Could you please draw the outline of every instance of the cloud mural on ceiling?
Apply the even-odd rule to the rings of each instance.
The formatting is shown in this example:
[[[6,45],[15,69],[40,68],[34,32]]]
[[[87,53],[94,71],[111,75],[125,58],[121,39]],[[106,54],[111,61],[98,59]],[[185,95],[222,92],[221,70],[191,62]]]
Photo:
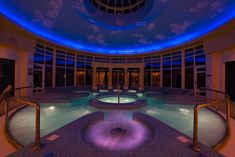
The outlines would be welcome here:
[[[18,24],[32,32],[42,37],[59,44],[80,50],[90,51],[99,53],[120,54],[135,54],[164,49],[193,40],[205,34],[235,17],[235,0],[177,0],[173,1],[165,0],[149,0],[148,3],[137,11],[126,15],[112,15],[99,10],[91,4],[89,0],[43,0],[39,1],[23,0],[11,0],[13,1],[0,0],[0,13],[9,18]]]

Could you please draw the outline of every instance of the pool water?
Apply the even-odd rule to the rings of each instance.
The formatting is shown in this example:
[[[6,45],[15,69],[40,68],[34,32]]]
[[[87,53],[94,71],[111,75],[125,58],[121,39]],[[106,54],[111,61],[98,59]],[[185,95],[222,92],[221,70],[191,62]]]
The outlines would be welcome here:
[[[88,105],[88,101],[93,98],[94,98],[96,94],[90,94],[90,96],[81,98],[74,99],[70,102],[66,103],[44,103],[40,104],[41,108],[41,137],[42,137],[63,126],[87,114],[97,111],[98,110]],[[145,114],[149,115],[159,120],[173,128],[181,132],[190,137],[194,136],[193,135],[193,111],[194,105],[168,104],[162,101],[152,98],[142,96],[140,97],[147,100],[147,106],[136,110],[128,111],[129,112],[141,112]],[[210,147],[214,145],[220,141],[225,133],[225,123],[221,117],[210,110],[205,108],[200,110],[199,115],[199,141],[204,144]],[[35,126],[35,122],[34,117],[35,117],[35,113],[34,109],[30,107],[26,107],[12,117],[9,128],[12,135],[14,137],[21,143],[26,145],[34,141]],[[106,113],[111,111],[99,110]]]
[[[102,102],[108,103],[112,103],[117,104],[118,102],[118,97],[116,96],[113,96],[109,97],[99,98],[98,100]],[[132,103],[137,101],[137,99],[133,98],[126,97],[120,96],[119,99],[119,103],[122,103],[120,104],[125,103]]]

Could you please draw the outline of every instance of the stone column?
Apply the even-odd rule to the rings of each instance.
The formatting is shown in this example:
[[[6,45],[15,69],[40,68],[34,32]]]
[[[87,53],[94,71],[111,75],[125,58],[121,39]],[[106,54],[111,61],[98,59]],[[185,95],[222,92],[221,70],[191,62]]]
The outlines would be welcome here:
[[[53,64],[52,69],[53,67],[52,74],[52,87],[55,88],[56,86],[56,51],[57,50],[53,49]]]
[[[181,88],[184,89],[185,89],[185,63],[184,50],[182,50],[182,60],[181,73]]]
[[[97,90],[96,77],[96,67],[93,67],[93,73],[91,74],[93,74],[92,87],[93,90]]]
[[[125,70],[124,73],[125,73],[124,76],[125,77],[124,84],[124,90],[128,90],[129,81],[128,80],[128,69],[127,68],[123,69]]]
[[[163,57],[161,54],[160,59],[160,86],[162,89],[163,85]]]
[[[77,77],[77,65],[76,67],[77,63],[77,59],[75,54],[74,63],[75,61],[74,68],[74,87],[78,86],[77,85],[76,83]]]
[[[109,72],[108,81],[108,89],[111,90],[113,89],[112,84],[112,68],[109,68]]]
[[[142,67],[140,68],[139,81],[139,90],[144,90],[144,67]]]

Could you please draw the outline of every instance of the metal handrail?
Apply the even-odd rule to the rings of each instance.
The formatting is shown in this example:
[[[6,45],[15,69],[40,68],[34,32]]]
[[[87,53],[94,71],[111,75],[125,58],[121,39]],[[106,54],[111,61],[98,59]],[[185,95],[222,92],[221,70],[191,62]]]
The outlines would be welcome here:
[[[4,132],[7,139],[16,149],[22,148],[24,146],[21,144],[11,136],[11,135],[8,128],[9,128],[9,100],[11,96],[9,95],[13,92],[19,90],[31,88],[35,88],[35,86],[29,86],[12,89],[12,85],[8,85],[0,97],[0,103],[2,103],[5,99],[5,117]],[[27,101],[20,98],[15,98],[16,102],[18,102],[27,106],[31,106],[35,108],[36,112],[35,117],[35,125],[36,129],[35,130],[35,140],[33,148],[35,150],[37,150],[41,148],[40,135],[40,105],[36,102],[31,102],[27,100]],[[19,108],[16,109],[19,110]]]
[[[9,84],[5,89],[0,96],[0,103],[5,99],[6,95],[8,95],[10,92],[12,88],[11,84],[10,86]]]
[[[230,97],[227,93],[217,90],[205,88],[201,88],[196,90],[196,96],[199,96],[202,91],[204,93],[208,91],[210,92],[214,92],[215,94],[215,101],[214,101],[207,103],[197,104],[194,108],[194,121],[193,136],[193,140],[192,149],[195,151],[199,152],[200,150],[200,148],[198,140],[198,121],[199,117],[198,114],[200,109],[202,108],[206,108],[215,107],[217,113],[218,111],[218,106],[219,102],[220,102],[218,98],[218,94],[222,94],[224,97],[224,101],[226,104],[226,118],[224,118],[226,122],[226,131],[225,135],[221,141],[219,143],[212,147],[214,150],[218,151],[222,149],[224,147],[228,140],[231,134],[230,121]]]

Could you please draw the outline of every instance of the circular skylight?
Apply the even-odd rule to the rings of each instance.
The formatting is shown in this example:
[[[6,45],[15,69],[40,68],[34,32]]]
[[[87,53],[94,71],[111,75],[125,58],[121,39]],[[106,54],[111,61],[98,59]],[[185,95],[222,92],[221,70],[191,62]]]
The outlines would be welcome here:
[[[99,9],[105,12],[112,14],[128,14],[133,12],[137,10],[143,6],[145,5],[148,0],[90,0],[92,3],[94,5]]]

